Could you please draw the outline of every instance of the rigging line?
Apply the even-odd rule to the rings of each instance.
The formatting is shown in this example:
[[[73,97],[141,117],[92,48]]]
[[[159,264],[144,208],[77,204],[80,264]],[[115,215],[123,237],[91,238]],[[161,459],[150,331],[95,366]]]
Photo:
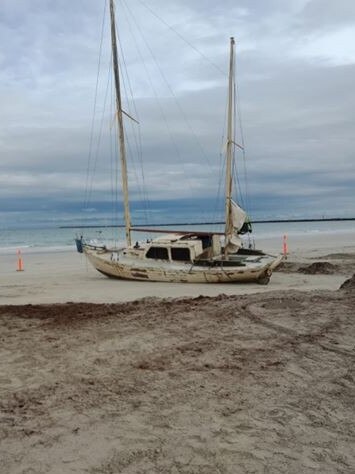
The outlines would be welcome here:
[[[118,136],[118,124],[117,119],[114,123],[114,130],[113,145],[115,161],[114,163],[115,167],[115,183],[114,181],[115,187],[115,210],[117,221],[118,223],[120,220],[120,208],[119,201],[122,197],[123,192],[119,185],[120,178],[120,174],[119,151],[119,146],[117,138]],[[114,87],[113,85],[114,106],[114,110],[116,110],[116,101]],[[123,215],[121,220],[123,224],[124,222]]]
[[[113,140],[112,131],[113,127],[111,125],[109,128],[109,142],[110,148],[109,146],[110,154],[110,170],[111,170],[110,174],[111,196],[111,210],[112,214],[111,218],[112,226],[113,228],[116,224],[115,220],[116,214],[117,202],[115,192],[116,188],[115,184],[116,180],[115,178],[116,174],[116,161],[118,161],[114,159],[115,156],[113,152]],[[113,90],[113,86],[112,75],[111,77],[111,85],[110,90],[111,88],[110,101],[110,117],[114,116],[113,115],[113,111],[115,110],[113,102],[114,102]]]
[[[235,98],[237,106],[237,111],[240,130],[241,136],[241,142],[243,150],[242,151],[243,163],[243,167],[245,183],[245,194],[246,210],[249,215],[250,209],[249,183],[246,162],[246,156],[245,145],[244,132],[240,102],[239,83],[238,85],[237,73],[238,69],[235,67]]]
[[[94,99],[93,112],[91,124],[90,138],[89,143],[89,150],[87,163],[86,180],[84,200],[84,208],[88,208],[88,191],[90,170],[92,158],[92,153],[93,139],[95,118],[97,101],[98,87],[100,72],[101,63],[102,49],[104,31],[106,14],[107,4],[107,0],[105,0],[103,12],[103,15],[101,29],[101,34],[99,50],[99,56],[97,70],[96,82]]]
[[[145,178],[143,162],[142,141],[141,127],[139,123],[138,128],[138,144],[136,135],[134,135],[136,141],[136,145],[140,162],[141,176],[142,180],[143,196],[143,200],[145,212],[145,218],[147,223],[149,220],[149,215],[148,217],[150,203],[149,202],[149,198],[147,193],[147,189],[145,183]],[[121,46],[121,42],[119,42],[125,67],[132,100],[134,110],[138,120],[139,120],[139,116],[134,97],[128,73],[128,69],[125,61],[125,57]],[[136,40],[133,34],[129,19],[125,10],[125,6],[122,1],[122,11],[125,16],[130,32],[134,42],[136,43]]]
[[[246,210],[245,201],[242,193],[239,191],[239,193],[237,193],[236,201],[238,205],[239,205],[244,209]],[[238,185],[239,190],[241,189],[241,184],[237,171],[236,163],[234,161],[233,168],[233,177],[235,181]]]
[[[101,120],[97,142],[96,150],[93,169],[92,176],[88,192],[88,203],[91,199],[93,186],[94,177],[96,172],[96,168],[97,164],[99,151],[102,135],[103,129],[104,115],[105,115],[107,99],[110,80],[111,74],[112,65],[112,61],[110,59],[110,62],[106,87],[104,99],[104,103],[101,118]]]
[[[240,171],[238,167],[239,160],[237,164],[237,152],[235,143],[233,143],[233,169],[232,171],[234,180],[237,186],[235,194],[236,196],[236,202],[239,204],[246,210],[246,205],[243,192],[242,185],[240,179]],[[237,116],[237,112],[236,107],[234,107],[233,120],[234,137],[236,137],[237,119],[236,121]],[[233,98],[234,104],[236,99],[235,94],[236,89],[235,86],[235,81],[233,81]]]
[[[163,80],[175,102],[176,105],[183,119],[184,119],[187,130],[191,133],[198,147],[203,158],[207,163],[210,169],[211,174],[214,178],[214,175],[213,167],[204,148],[197,135],[178,99],[171,86],[158,62],[154,53],[150,47],[143,34],[136,21],[136,28],[139,29],[146,46]],[[133,16],[132,12],[129,8],[126,1],[122,0],[122,3],[124,3],[131,16]]]
[[[226,162],[226,157],[224,152],[226,145],[226,141],[225,136],[227,125],[227,120],[228,98],[228,89],[227,91],[225,99],[223,130],[222,131],[220,150],[224,150],[219,152],[219,169],[218,186],[214,212],[215,220],[217,220],[219,212],[218,213],[219,208],[219,204],[222,196],[221,197],[222,182],[224,177]]]
[[[138,46],[138,42],[135,40],[138,52],[143,66],[146,73],[146,76],[154,95],[162,118],[165,124],[171,142],[175,150],[178,160],[181,165],[186,176],[186,179],[191,192],[192,190],[191,182],[186,171],[182,158],[180,151],[175,141],[165,113],[160,100],[158,96],[157,92],[143,56],[140,51],[140,49]],[[130,10],[127,9],[132,17],[136,27],[142,38],[145,45],[150,53],[150,49],[140,27],[139,26]],[[132,29],[131,31],[132,37],[135,38]]]
[[[133,170],[136,179],[139,196],[142,201],[144,201],[144,198],[138,176],[136,164],[135,162],[133,148],[131,144],[131,140],[129,135],[127,132],[127,126],[125,122],[124,126],[125,136],[127,148],[128,155],[130,156]],[[125,97],[128,97],[126,81],[128,77],[127,68],[126,63],[124,59],[124,54],[120,43],[120,39],[118,36],[118,43],[120,46],[120,50],[121,54],[119,59],[120,63],[120,67],[122,82],[123,91]],[[130,121],[130,125],[132,132],[133,140],[138,148],[138,144],[136,134],[134,133],[135,129],[134,124]]]
[[[115,205],[115,209],[117,221],[117,223],[120,222],[119,215],[119,163],[118,156],[119,156],[117,136],[118,136],[118,124],[116,120],[114,122],[114,134],[112,142],[113,142],[114,156],[116,158],[114,161],[115,171],[114,175],[115,179],[114,183]],[[116,110],[115,102],[115,98],[114,101],[114,110]],[[115,92],[113,90],[112,93],[114,97]]]
[[[224,151],[220,151],[219,156],[219,169],[218,194],[217,192],[215,211],[216,217],[218,213],[219,201],[221,199],[220,194],[222,186],[222,182],[224,177],[226,161],[226,157]],[[224,127],[223,133],[222,133],[220,150],[224,150],[225,146],[225,131],[226,127],[227,107],[227,101],[225,104],[225,112],[224,116],[225,118],[223,127]]]
[[[219,217],[219,212],[220,202],[222,199],[222,191],[221,193],[222,188],[222,184],[226,165],[226,158],[225,156],[223,160],[223,156],[224,155],[220,154],[220,177],[219,175],[217,194],[215,201],[214,220],[217,220],[218,215]],[[223,208],[224,210],[224,205]]]
[[[130,136],[127,132],[127,126],[125,122],[124,126],[127,149],[128,156],[129,155],[137,185],[140,200],[144,203],[144,193],[141,186],[138,175],[136,163],[134,156],[133,146],[131,144],[131,140]],[[138,149],[138,143],[136,135],[134,132],[134,124],[130,122],[130,126],[132,131],[133,141]],[[123,73],[122,76],[122,85],[125,96],[128,96],[127,91],[126,83],[125,78]],[[123,69],[123,67],[120,67],[121,72]]]
[[[220,202],[222,198],[222,184],[225,172],[226,162],[226,155],[221,151],[219,153],[219,172],[217,189],[217,193],[215,199],[213,215],[214,220],[217,220],[220,213]],[[224,136],[224,132],[222,134],[220,150],[224,148],[225,137]],[[227,102],[225,108],[225,112],[224,129],[226,128]]]
[[[113,157],[112,136],[112,127],[109,127],[109,145],[110,167],[110,183],[111,205],[111,210],[112,214],[111,219],[111,224],[113,227],[114,223],[114,162]],[[112,90],[112,81],[111,79],[111,83],[110,106],[110,116],[112,116],[113,105]]]
[[[242,186],[239,177],[239,169],[237,166],[237,162],[236,158],[237,156],[235,143],[233,143],[233,167],[232,172],[234,180],[236,184],[235,196],[236,202],[240,204],[244,208],[244,203]],[[235,82],[235,78],[233,78],[233,102],[234,106],[233,111],[233,134],[234,140],[236,140],[237,118],[236,97],[235,93],[236,91]],[[235,57],[234,60],[235,62]]]
[[[133,170],[137,183],[138,192],[141,200],[143,201],[144,199],[143,193],[142,192],[141,187],[139,184],[138,174],[137,169],[135,162],[133,158],[133,152],[129,136],[126,133],[126,138],[127,148],[129,156],[131,156],[131,160],[133,167],[132,165]]]
[[[128,155],[130,156],[133,170],[136,179],[139,196],[140,200],[144,202],[144,192],[142,191],[138,176],[137,168],[135,162],[133,148],[131,144],[131,140],[129,135],[127,132],[127,128],[126,124],[124,125],[125,131],[125,135]],[[119,59],[120,63],[120,67],[122,82],[123,89],[125,97],[128,97],[127,86],[126,81],[128,81],[128,88],[132,91],[130,84],[127,70],[127,66],[124,58],[124,54],[121,45],[120,39],[117,32],[119,48],[120,46],[120,57]],[[132,132],[133,137],[133,141],[135,142],[138,153],[139,154],[137,137],[136,137],[134,124],[130,120],[130,125]]]
[[[227,91],[225,101],[225,106],[223,127],[221,141],[220,150],[219,157],[220,161],[219,162],[219,170],[220,170],[219,174],[217,194],[215,202],[215,217],[216,221],[219,213],[220,204],[222,199],[222,184],[225,178],[226,162],[227,161],[226,156],[225,150],[226,146],[226,140],[225,136],[227,125],[227,120],[228,98],[228,89]],[[222,206],[223,212],[225,209],[225,203],[223,198]]]
[[[144,205],[144,215],[146,223],[151,222],[150,205],[150,201],[146,185],[143,161],[142,142],[142,137],[141,126],[139,122],[138,127],[138,133],[139,134],[134,134],[135,143],[136,141],[137,154],[139,158],[142,182],[143,197],[142,201]],[[138,119],[139,119],[138,109],[137,109],[128,73],[128,68],[126,64],[125,57],[122,46],[120,40],[119,43],[120,48],[125,67],[125,72],[127,77],[128,83],[130,90],[132,101],[135,113]],[[126,24],[128,24],[131,36],[136,46],[137,51],[140,52],[136,39],[134,35],[129,18],[125,9],[125,5],[121,1],[122,7],[122,11],[125,17]],[[132,125],[132,129],[133,133],[137,128]],[[141,55],[141,60],[144,64],[144,61]],[[138,144],[137,141],[137,136],[138,135]],[[138,177],[137,180],[138,183]]]
[[[227,86],[225,100],[224,115],[224,119],[221,140],[220,150],[219,156],[220,160],[219,165],[219,171],[220,169],[219,178],[218,191],[216,199],[215,211],[216,219],[218,215],[218,210],[221,198],[220,194],[221,194],[222,183],[225,177],[226,159],[226,145],[227,147],[226,138],[227,120],[227,116],[229,96],[228,88]],[[225,203],[223,201],[223,211],[225,207]]]
[[[140,4],[144,6],[150,13],[172,31],[183,41],[203,58],[211,65],[221,74],[225,77],[226,77],[226,73],[220,69],[218,65],[216,64],[209,58],[191,43],[182,35],[174,28],[163,19],[141,0],[137,0]]]
[[[137,154],[140,162],[140,166],[142,178],[142,186],[140,191],[141,199],[144,204],[144,209],[146,222],[149,222],[148,215],[148,199],[146,191],[144,174],[143,163],[142,151],[142,147],[141,128],[139,123],[138,126],[138,133],[136,133],[137,127],[131,122],[131,127],[132,133],[136,146]],[[139,122],[139,116],[135,101],[131,83],[128,73],[128,69],[124,53],[118,31],[117,32],[118,42],[120,50],[120,60],[122,57],[122,65],[123,63],[122,72],[126,73],[122,75],[122,80],[125,93],[127,99],[129,96],[127,92],[126,81],[127,82],[134,111],[134,113]],[[139,182],[138,175],[135,171],[138,186],[140,187]],[[130,112],[130,101],[128,101],[128,107]],[[134,162],[133,153],[131,153],[132,159],[133,164]],[[122,7],[122,10],[126,16],[126,13]]]
[[[237,185],[236,194],[237,203],[239,199],[240,204],[245,208],[245,202],[244,198],[245,190],[244,191],[240,180],[241,172],[239,165],[239,158],[237,163],[237,157],[236,146],[237,145],[233,144],[233,158],[234,162],[233,167],[234,178]],[[235,107],[234,111],[233,122],[234,131],[234,135],[236,138],[237,120],[237,111]],[[234,102],[235,100],[235,84],[234,82],[233,86]],[[245,182],[245,176],[244,179]]]
[[[118,143],[117,139],[118,135],[118,127],[117,120],[115,120],[109,124],[110,136],[110,147],[113,152],[112,163],[112,176],[113,188],[112,192],[113,198],[112,213],[113,223],[116,228],[116,234],[114,240],[118,243],[120,240],[120,230],[116,226],[120,223],[119,214],[119,189],[120,189],[118,184],[119,180],[119,158]],[[111,102],[110,119],[117,114],[116,107],[116,99],[115,95],[114,84],[112,80],[112,74],[110,75],[111,81]],[[114,133],[111,133],[113,129]],[[112,62],[112,55],[111,60]]]
[[[132,112],[130,107],[131,103],[129,101],[127,105],[128,105],[129,110],[130,114],[131,115],[137,119],[139,125],[140,120],[138,110],[135,103],[133,91],[130,79],[129,79],[127,63],[126,62],[124,51],[122,47],[122,44],[119,32],[116,26],[116,35],[118,40],[118,44],[120,51],[120,59],[122,59],[122,62],[124,67],[120,68],[121,71],[125,73],[128,86],[130,94],[128,95],[126,90],[126,94],[127,98],[130,96],[132,100],[132,104],[134,112]],[[122,73],[122,77],[124,81],[125,79]],[[125,13],[123,8],[120,10]]]
[[[141,129],[138,123],[138,132],[136,127],[131,123],[131,129],[134,140],[136,146],[137,154],[139,158],[141,165],[142,182],[142,186],[140,185],[137,172],[135,171],[136,178],[138,187],[142,202],[144,203],[145,217],[148,223],[147,206],[148,199],[147,197],[144,176],[142,153],[142,146]],[[136,115],[139,120],[138,108],[137,109],[133,93],[130,78],[129,80],[128,70],[122,45],[120,40],[118,31],[117,30],[118,43],[120,50],[120,61],[122,58],[122,63],[124,67],[121,68],[122,74],[122,79],[124,91],[127,98],[131,97],[131,101],[128,101],[128,108],[131,114]],[[131,149],[131,160],[135,167],[134,158],[134,153],[132,153],[132,146]],[[131,112],[131,102],[132,102],[133,107],[134,113]],[[130,94],[127,93],[127,84],[129,89]],[[125,14],[123,7],[122,10]]]
[[[212,213],[212,220],[216,221],[220,219],[221,212],[220,205],[222,198],[222,190],[223,176],[225,168],[225,159],[224,161],[222,155],[220,155],[219,178],[218,176],[217,187],[217,191],[214,199],[214,203]]]
[[[153,85],[153,81],[151,79],[144,60],[139,47],[138,42],[133,32],[133,28],[132,28],[130,20],[125,10],[123,9],[130,32],[136,46],[139,55],[146,72],[148,78],[151,86],[155,95],[157,101],[160,107],[160,110],[162,115],[165,120],[166,124],[167,122],[165,116],[160,105],[158,97]],[[122,1],[122,5],[124,5],[129,14],[134,18],[134,16],[124,1]],[[143,35],[141,31],[140,32],[140,33],[146,46],[148,50],[152,54]],[[140,29],[136,21],[134,20],[136,26],[139,32]]]

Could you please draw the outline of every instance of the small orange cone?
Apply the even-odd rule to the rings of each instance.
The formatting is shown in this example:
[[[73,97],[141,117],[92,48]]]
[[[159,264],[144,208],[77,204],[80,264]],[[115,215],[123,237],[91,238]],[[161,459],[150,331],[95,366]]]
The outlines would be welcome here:
[[[19,250],[17,250],[18,261],[17,262],[17,270],[15,270],[19,272],[24,271],[23,264],[22,256],[21,255],[21,251]]]
[[[287,235],[285,234],[283,237],[283,254],[285,258],[286,259],[287,259],[288,249],[287,239]]]

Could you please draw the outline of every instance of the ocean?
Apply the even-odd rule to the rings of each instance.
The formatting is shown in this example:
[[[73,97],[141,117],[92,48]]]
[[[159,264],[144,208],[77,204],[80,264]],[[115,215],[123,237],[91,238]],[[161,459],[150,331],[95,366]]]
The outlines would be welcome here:
[[[124,228],[104,227],[112,224],[112,220],[108,217],[95,220],[93,215],[92,220],[103,227],[87,228],[82,228],[81,224],[90,225],[87,221],[82,221],[76,216],[69,215],[66,219],[62,216],[58,219],[42,215],[40,219],[36,219],[28,214],[25,218],[20,219],[16,226],[16,220],[12,219],[11,224],[6,226],[3,220],[0,229],[0,254],[10,254],[20,250],[24,253],[47,252],[55,252],[75,249],[75,237],[82,235],[87,239],[93,239],[99,242],[117,243],[124,241]],[[258,239],[273,238],[281,240],[284,234],[290,236],[294,235],[336,233],[355,232],[355,221],[319,221],[315,222],[254,223],[252,237],[257,244]],[[165,229],[178,229],[223,231],[223,225],[196,225],[188,224],[180,226],[164,226]],[[155,237],[157,234],[142,232],[133,232],[133,241]],[[188,222],[201,222],[201,215],[188,216]],[[182,222],[185,216],[181,214],[179,219],[165,219],[165,222]],[[73,226],[69,228],[62,228],[62,226]]]

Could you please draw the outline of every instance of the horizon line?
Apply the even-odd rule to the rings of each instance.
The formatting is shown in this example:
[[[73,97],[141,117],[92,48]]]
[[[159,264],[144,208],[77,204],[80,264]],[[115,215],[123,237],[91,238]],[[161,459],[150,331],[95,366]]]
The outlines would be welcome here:
[[[250,221],[251,224],[266,223],[285,223],[296,222],[300,223],[305,222],[325,222],[348,221],[355,221],[355,217],[336,217],[332,218],[314,218],[292,219],[281,219],[259,220]],[[155,224],[138,224],[132,225],[132,230],[135,227],[143,227],[147,226],[156,227],[181,226],[190,225],[194,226],[201,225],[225,225],[225,221],[218,221],[214,222],[203,222],[193,223],[189,222],[179,223],[169,223],[161,224],[163,223]],[[126,226],[123,224],[119,224],[115,225],[111,224],[109,225],[73,225],[57,226],[61,229],[90,228],[123,228]]]

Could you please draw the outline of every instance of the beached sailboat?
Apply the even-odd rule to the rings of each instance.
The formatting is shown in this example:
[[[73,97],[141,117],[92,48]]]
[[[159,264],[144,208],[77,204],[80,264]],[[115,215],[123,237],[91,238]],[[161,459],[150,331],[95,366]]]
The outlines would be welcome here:
[[[118,131],[124,210],[126,246],[118,248],[109,248],[85,243],[81,238],[77,242],[78,250],[84,252],[91,264],[100,272],[110,277],[142,281],[210,283],[225,282],[256,282],[267,284],[273,270],[281,261],[282,257],[269,255],[257,250],[243,248],[240,235],[247,224],[247,215],[232,199],[233,184],[232,173],[234,156],[233,147],[237,146],[233,134],[233,122],[235,102],[234,81],[235,56],[234,51],[235,42],[232,37],[230,41],[228,116],[228,131],[226,149],[225,203],[225,232],[165,231],[137,228],[131,225],[124,127],[120,83],[120,74],[118,62],[114,2],[110,0],[111,33],[113,66],[115,84]],[[131,231],[160,232],[166,234],[149,241],[137,242],[132,246]]]

